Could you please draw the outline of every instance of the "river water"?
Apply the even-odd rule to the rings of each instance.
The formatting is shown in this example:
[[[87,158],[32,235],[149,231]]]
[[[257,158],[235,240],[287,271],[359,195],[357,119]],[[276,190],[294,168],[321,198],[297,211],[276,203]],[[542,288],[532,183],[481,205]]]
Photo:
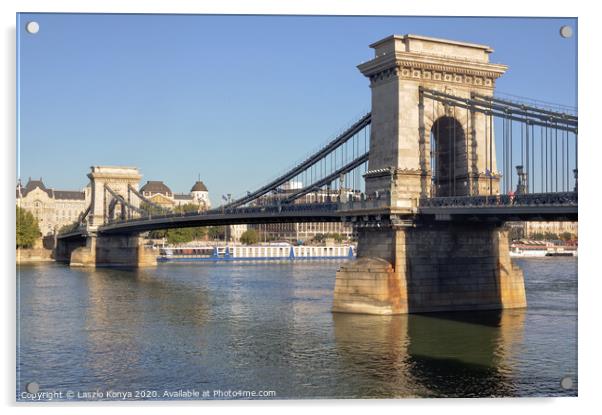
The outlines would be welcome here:
[[[335,274],[340,262],[295,263],[264,263],[164,264],[152,269],[78,269],[56,264],[22,266],[18,269],[17,400],[26,401],[32,399],[77,400],[132,399],[219,399],[267,396],[278,399],[313,398],[482,397],[494,396],[577,396],[577,260],[572,258],[517,259],[524,272],[529,308],[496,312],[440,313],[389,317],[330,313]],[[38,396],[25,394],[28,382],[39,384]],[[569,375],[574,383],[571,389],[562,389],[560,379]]]

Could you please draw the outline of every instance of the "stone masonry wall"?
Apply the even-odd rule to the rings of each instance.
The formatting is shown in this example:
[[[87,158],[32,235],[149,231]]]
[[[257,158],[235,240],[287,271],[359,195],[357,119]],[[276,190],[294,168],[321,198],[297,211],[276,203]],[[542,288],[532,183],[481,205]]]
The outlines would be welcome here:
[[[365,229],[359,231],[358,259],[355,263],[342,266],[336,277],[333,311],[375,314],[394,314],[422,312],[514,308],[525,307],[526,301],[522,271],[512,264],[509,255],[507,231],[499,227],[482,224],[456,224],[445,223],[397,229]]]
[[[119,266],[130,267],[153,266],[157,264],[156,258],[157,253],[151,249],[144,247],[142,239],[136,236],[99,236],[97,237],[89,237],[85,247],[78,248],[74,250],[71,256],[71,266]]]

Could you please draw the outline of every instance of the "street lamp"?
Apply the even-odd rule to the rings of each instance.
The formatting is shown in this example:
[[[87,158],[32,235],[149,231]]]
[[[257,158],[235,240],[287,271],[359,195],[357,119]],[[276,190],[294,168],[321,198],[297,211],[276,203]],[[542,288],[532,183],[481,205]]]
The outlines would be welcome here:
[[[222,199],[227,202],[226,203],[228,206],[232,201],[232,195],[229,193],[225,195],[222,195]],[[224,230],[225,231],[224,233],[225,243],[227,247],[229,241],[228,234],[229,225],[225,225]]]
[[[525,194],[525,189],[526,191],[525,185],[526,173],[524,173],[524,167],[521,165],[517,165],[516,167],[518,179],[516,194]]]

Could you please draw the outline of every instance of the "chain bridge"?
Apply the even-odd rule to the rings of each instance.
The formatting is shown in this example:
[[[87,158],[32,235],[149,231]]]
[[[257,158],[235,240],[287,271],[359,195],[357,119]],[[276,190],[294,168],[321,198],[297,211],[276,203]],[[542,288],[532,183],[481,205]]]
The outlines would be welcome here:
[[[489,46],[411,35],[393,35],[371,45],[375,58],[357,67],[369,79],[372,96],[371,110],[321,148],[265,185],[219,207],[205,212],[173,213],[145,198],[138,190],[141,176],[137,168],[94,166],[88,175],[92,189],[91,205],[81,216],[78,228],[58,236],[57,253],[74,266],[120,265],[131,266],[155,265],[154,254],[142,245],[140,234],[152,230],[199,226],[269,223],[343,221],[351,223],[358,238],[358,260],[342,266],[336,276],[333,311],[377,314],[526,307],[523,273],[509,259],[507,221],[577,220],[578,122],[577,111],[497,96],[494,83],[509,68],[489,61],[492,50]],[[283,185],[292,182],[304,184],[294,191],[282,192]]]

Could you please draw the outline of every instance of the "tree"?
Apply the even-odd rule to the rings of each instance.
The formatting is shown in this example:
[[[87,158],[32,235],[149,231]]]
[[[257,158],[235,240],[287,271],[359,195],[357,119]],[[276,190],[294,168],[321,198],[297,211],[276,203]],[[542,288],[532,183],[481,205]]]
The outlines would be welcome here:
[[[313,238],[314,241],[320,243],[324,241],[326,237],[324,234],[318,233]]]
[[[242,233],[240,240],[243,244],[248,245],[252,245],[258,243],[259,239],[259,235],[255,229],[249,229]]]
[[[161,239],[167,237],[168,230],[162,229],[164,230],[154,230],[149,232],[149,238],[152,239]]]
[[[77,222],[70,223],[72,224],[63,225],[58,231],[59,234],[68,233],[76,230],[79,226],[79,222],[75,221]]]
[[[186,204],[177,206],[176,206],[174,210],[177,213],[183,213],[198,212],[199,210],[199,206],[195,204],[189,203]]]
[[[191,242],[193,239],[193,234],[191,228],[178,228],[174,229],[167,230],[167,240],[169,244],[175,244]]]
[[[329,234],[328,236],[334,239],[336,243],[340,243],[345,239],[344,236],[339,233],[335,233],[333,234]]]
[[[165,207],[159,207],[158,205],[150,204],[146,202],[142,201],[140,204],[140,209],[141,209],[153,216],[165,215],[171,211],[169,208]]]
[[[195,240],[204,239],[207,234],[207,229],[204,227],[195,227],[191,228],[188,229],[191,229],[192,235],[194,239]]]
[[[37,239],[41,234],[37,220],[32,213],[17,206],[16,209],[16,248],[31,248]]]
[[[210,240],[220,239],[224,237],[225,233],[225,230],[223,226],[212,226],[207,229],[207,234]]]
[[[531,239],[536,240],[543,240],[545,239],[545,235],[543,233],[537,232],[539,233],[535,233],[531,234]]]
[[[149,232],[149,238],[153,239],[157,239],[166,238],[169,244],[176,244],[189,242],[202,239],[206,236],[207,232],[205,228],[201,227],[193,227],[191,228],[178,228],[166,230],[157,230]]]
[[[564,241],[568,241],[573,239],[573,234],[572,234],[569,232],[562,232],[559,236],[560,239]]]
[[[524,230],[522,226],[518,227],[516,226],[512,226],[511,228],[510,226],[508,233],[510,240],[515,241],[515,240],[519,240],[524,238]]]

